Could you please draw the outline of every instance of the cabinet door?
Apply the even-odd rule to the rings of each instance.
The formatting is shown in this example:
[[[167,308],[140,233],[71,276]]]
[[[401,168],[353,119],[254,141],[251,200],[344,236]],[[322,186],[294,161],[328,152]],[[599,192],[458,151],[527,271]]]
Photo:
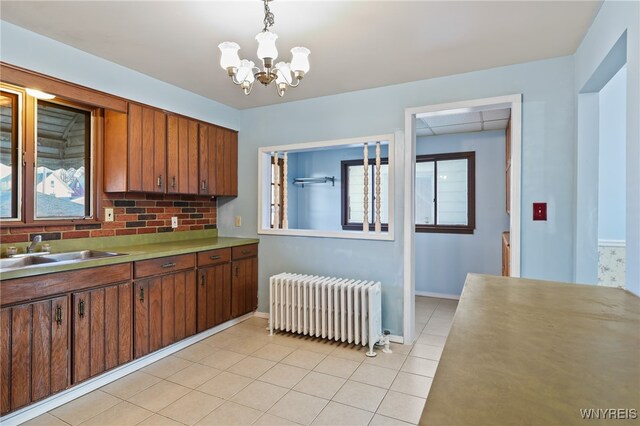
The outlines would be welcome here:
[[[73,330],[74,343],[73,362],[73,383],[77,383],[129,361],[131,357],[131,287],[130,283],[121,284],[73,294],[74,317]]]
[[[1,385],[0,410],[2,414],[15,410],[66,388],[69,383],[69,348],[68,343],[69,331],[68,296],[61,297],[13,307],[0,310],[0,350],[0,364],[2,380]]]
[[[198,122],[181,117],[169,115],[167,125],[167,171],[169,179],[167,183],[167,192],[171,193],[190,194],[199,194],[199,179],[198,172],[199,166],[198,155]]]
[[[237,149],[237,132],[226,129],[219,128],[216,132],[216,143],[215,166],[215,171],[216,175],[213,193],[220,196],[237,196],[237,158],[238,154]]]
[[[128,123],[128,151],[129,191],[150,192],[165,192],[166,176],[165,168],[166,156],[166,114],[159,110],[135,104],[129,104]]]
[[[199,176],[200,180],[199,189],[199,193],[203,195],[215,195],[216,183],[217,148],[216,141],[216,132],[220,130],[217,127],[201,123],[199,126]]]
[[[250,257],[243,259],[234,261],[232,266],[233,270],[232,285],[232,317],[237,317],[257,309],[257,257]]]
[[[227,263],[199,269],[200,276],[197,296],[198,298],[197,312],[198,318],[198,326],[197,331],[200,332],[227,321],[231,318],[231,263]]]
[[[190,336],[196,333],[196,292],[195,271],[189,270],[137,281],[135,285],[134,300],[134,331],[135,339],[134,343],[135,357],[138,358]]]

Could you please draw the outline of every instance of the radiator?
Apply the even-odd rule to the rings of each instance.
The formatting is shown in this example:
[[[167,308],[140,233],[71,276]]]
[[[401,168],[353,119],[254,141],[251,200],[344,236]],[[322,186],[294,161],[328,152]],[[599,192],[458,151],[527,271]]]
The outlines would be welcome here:
[[[382,340],[381,317],[381,282],[356,280],[288,273],[281,273],[270,278],[270,301],[269,324],[270,334],[277,330],[329,339],[341,342],[354,343],[358,345],[369,346],[368,356],[375,356],[374,345]]]

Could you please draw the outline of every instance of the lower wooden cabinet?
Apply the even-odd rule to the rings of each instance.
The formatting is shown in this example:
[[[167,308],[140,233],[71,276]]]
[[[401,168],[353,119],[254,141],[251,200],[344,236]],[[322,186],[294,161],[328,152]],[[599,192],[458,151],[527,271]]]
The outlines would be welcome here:
[[[234,318],[256,310],[258,302],[257,296],[258,288],[258,268],[257,245],[248,245],[244,246],[234,247],[232,253],[232,273],[231,296],[231,316]]]
[[[0,384],[1,394],[0,403],[1,415],[20,408],[64,389],[69,385],[69,296],[65,295],[51,299],[0,309],[0,358],[1,380]]]
[[[73,293],[73,368],[72,383],[77,383],[132,360],[132,335],[131,282],[119,284],[82,292]]]
[[[196,283],[194,270],[188,270],[139,280],[135,283],[134,294],[134,345],[135,357],[138,358],[190,336],[196,333]]]
[[[199,278],[199,283],[197,291],[197,331],[200,332],[218,325],[231,319],[231,263],[224,263],[218,265],[201,268],[198,270]]]

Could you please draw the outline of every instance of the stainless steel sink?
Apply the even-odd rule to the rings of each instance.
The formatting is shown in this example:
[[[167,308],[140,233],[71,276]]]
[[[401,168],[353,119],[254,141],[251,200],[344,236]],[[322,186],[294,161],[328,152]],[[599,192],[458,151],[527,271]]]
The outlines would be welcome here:
[[[42,256],[57,262],[76,261],[104,258],[118,256],[123,255],[122,253],[108,252],[92,250],[84,250],[80,251],[62,253],[50,254]]]
[[[5,270],[16,269],[31,266],[53,263],[58,262],[54,259],[49,259],[43,255],[41,256],[29,256],[9,258],[0,259],[0,270],[5,271]]]
[[[98,259],[124,255],[124,253],[109,252],[93,250],[83,250],[79,251],[52,254],[46,253],[40,253],[20,255],[8,258],[0,259],[0,272],[6,272],[11,270],[41,266],[60,263],[67,264],[80,262],[94,259]]]

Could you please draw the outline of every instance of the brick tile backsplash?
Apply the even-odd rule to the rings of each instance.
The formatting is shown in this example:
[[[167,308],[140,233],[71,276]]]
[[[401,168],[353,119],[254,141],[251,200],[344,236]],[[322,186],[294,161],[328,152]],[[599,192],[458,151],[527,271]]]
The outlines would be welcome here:
[[[106,194],[101,208],[114,208],[114,221],[88,224],[37,226],[0,228],[0,244],[29,242],[35,234],[43,235],[43,240],[53,240],[79,238],[143,234],[161,232],[169,232],[210,229],[215,229],[217,216],[216,201],[208,197],[187,195],[149,194],[130,193]],[[171,228],[171,216],[178,216],[178,229]]]

